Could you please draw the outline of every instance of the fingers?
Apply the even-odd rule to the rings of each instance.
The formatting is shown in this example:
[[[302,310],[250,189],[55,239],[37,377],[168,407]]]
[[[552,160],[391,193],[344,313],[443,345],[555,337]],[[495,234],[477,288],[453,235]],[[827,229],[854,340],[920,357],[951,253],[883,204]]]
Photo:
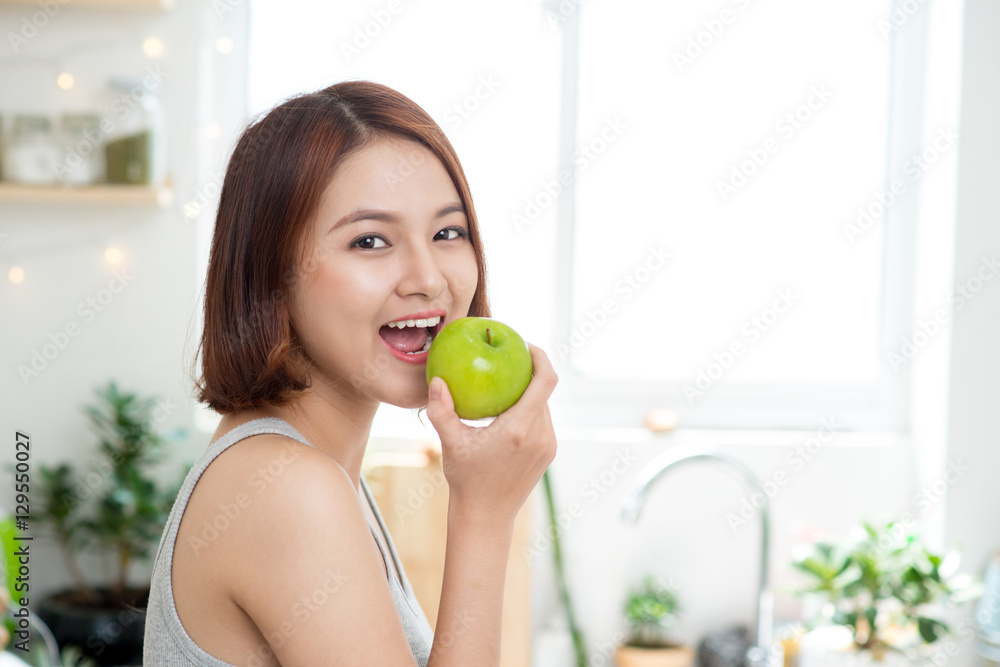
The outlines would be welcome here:
[[[446,382],[440,377],[434,377],[429,384],[427,415],[442,441],[454,441],[463,425],[455,412],[454,403]]]
[[[529,343],[528,346],[531,353],[533,366],[533,376],[518,404],[525,403],[532,404],[545,403],[551,395],[558,382],[558,377],[552,365],[544,351],[540,348]]]

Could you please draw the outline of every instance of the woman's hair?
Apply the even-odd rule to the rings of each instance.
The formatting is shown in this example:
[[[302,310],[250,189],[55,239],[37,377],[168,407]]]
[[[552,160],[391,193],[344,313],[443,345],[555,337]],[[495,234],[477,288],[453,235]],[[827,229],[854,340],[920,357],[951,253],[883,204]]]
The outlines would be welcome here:
[[[455,151],[437,123],[418,105],[392,88],[366,81],[349,81],[287,100],[245,129],[229,161],[220,196],[205,287],[204,328],[198,348],[202,358],[202,373],[195,381],[197,399],[222,414],[285,404],[309,386],[310,363],[292,331],[287,304],[291,287],[305,268],[299,255],[322,196],[339,164],[352,152],[384,139],[409,139],[420,143],[435,155],[450,175],[468,217],[470,238],[478,264],[478,284],[467,315],[488,316],[485,261],[470,189]],[[305,262],[324,259],[320,247]]]

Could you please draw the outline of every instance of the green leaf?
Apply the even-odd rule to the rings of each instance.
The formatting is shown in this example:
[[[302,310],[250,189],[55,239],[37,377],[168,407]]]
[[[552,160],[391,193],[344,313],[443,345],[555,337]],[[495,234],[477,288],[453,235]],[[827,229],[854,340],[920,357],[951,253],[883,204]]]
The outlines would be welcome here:
[[[918,628],[921,638],[927,643],[934,643],[939,637],[937,633],[937,626],[942,625],[940,622],[934,619],[923,617],[918,617]]]

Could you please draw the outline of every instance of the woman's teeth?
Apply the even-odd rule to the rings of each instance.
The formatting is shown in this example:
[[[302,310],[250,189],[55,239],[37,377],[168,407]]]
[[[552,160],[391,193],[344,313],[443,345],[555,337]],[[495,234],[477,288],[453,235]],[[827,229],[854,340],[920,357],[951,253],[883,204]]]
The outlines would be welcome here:
[[[404,320],[388,323],[389,328],[397,328],[414,327],[423,328],[436,326],[440,322],[441,318],[440,315],[426,319]]]

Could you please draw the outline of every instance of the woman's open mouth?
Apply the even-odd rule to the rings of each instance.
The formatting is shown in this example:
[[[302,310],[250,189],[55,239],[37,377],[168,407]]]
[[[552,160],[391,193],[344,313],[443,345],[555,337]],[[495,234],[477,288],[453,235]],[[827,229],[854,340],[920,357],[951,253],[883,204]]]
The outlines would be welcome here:
[[[388,323],[379,329],[379,335],[391,354],[402,361],[415,364],[425,363],[433,338],[444,325],[445,311],[426,311],[402,318]]]

